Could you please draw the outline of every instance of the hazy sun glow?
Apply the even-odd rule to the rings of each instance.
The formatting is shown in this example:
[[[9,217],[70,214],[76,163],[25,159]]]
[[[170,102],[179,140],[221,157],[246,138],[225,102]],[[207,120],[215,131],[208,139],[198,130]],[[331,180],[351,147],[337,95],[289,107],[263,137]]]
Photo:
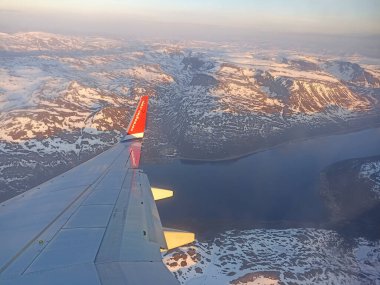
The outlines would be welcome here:
[[[3,0],[0,5],[0,25],[1,31],[11,32],[28,30],[44,30],[52,32],[74,32],[79,30],[83,33],[90,32],[107,32],[115,34],[139,34],[155,28],[154,35],[158,32],[184,34],[196,25],[205,26],[204,33],[211,33],[217,28],[224,28],[245,31],[274,32],[292,32],[330,34],[380,34],[380,1],[374,0],[290,0],[286,1],[276,0],[261,1],[257,0],[237,0],[233,1],[221,0],[181,0],[145,0],[139,1],[123,0],[83,0],[79,1],[71,0],[60,1],[50,0],[23,1],[18,0]]]

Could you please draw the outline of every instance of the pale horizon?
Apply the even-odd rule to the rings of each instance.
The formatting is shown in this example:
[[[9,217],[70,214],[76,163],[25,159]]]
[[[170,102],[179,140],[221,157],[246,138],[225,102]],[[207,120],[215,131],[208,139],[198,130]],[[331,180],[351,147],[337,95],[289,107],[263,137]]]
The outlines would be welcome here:
[[[303,0],[280,1],[276,0],[265,1],[248,1],[244,0],[228,1],[224,0],[220,1],[213,0],[205,1],[180,1],[168,0],[162,1],[146,0],[137,2],[116,0],[108,1],[79,1],[69,0],[65,1],[39,0],[27,3],[19,0],[7,1],[0,3],[0,31],[10,33],[28,31],[38,31],[69,34],[130,35],[144,37],[154,36],[172,38],[196,38],[221,37],[227,39],[231,37],[243,37],[250,34],[263,34],[267,33],[290,34],[349,35],[369,36],[380,35],[380,2],[375,0],[356,1],[352,0],[323,0],[319,1]]]

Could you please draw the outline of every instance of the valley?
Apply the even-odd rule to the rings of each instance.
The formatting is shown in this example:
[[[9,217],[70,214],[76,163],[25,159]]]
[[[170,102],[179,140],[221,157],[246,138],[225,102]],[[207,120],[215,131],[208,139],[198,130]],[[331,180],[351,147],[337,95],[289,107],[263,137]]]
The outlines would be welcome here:
[[[149,162],[185,158],[191,160],[221,160],[244,155],[288,141],[340,132],[345,132],[379,125],[380,68],[377,61],[367,57],[305,54],[288,50],[264,49],[260,44],[241,47],[233,43],[187,42],[159,42],[133,41],[95,37],[79,37],[33,32],[34,33],[1,34],[0,59],[1,63],[0,74],[0,166],[2,173],[0,180],[0,192],[3,200],[28,189],[82,162],[115,143],[125,129],[134,106],[141,95],[151,95],[147,135],[144,141],[143,161]]]

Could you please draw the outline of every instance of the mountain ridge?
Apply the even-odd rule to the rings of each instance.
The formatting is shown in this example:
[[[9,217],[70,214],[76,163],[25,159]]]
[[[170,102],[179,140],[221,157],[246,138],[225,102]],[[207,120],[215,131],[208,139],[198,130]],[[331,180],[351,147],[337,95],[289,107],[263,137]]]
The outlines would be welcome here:
[[[376,125],[380,122],[379,93],[380,69],[376,62],[369,64],[370,59],[354,57],[355,62],[350,62],[351,58],[337,59],[335,55],[321,57],[287,50],[268,50],[255,46],[242,47],[229,43],[223,45],[207,42],[163,42],[133,41],[95,37],[74,37],[42,33],[21,33],[16,35],[1,34],[0,59],[2,63],[0,70],[0,151],[2,175],[0,182],[0,191],[7,192],[19,189],[23,191],[105,149],[117,141],[125,129],[135,104],[141,95],[149,95],[151,99],[147,135],[150,139],[144,140],[144,159],[152,161],[185,157],[191,159],[220,159],[234,157],[293,139]],[[40,178],[33,183],[28,183],[33,173]],[[12,156],[25,161],[19,164],[12,162]],[[33,172],[35,164],[40,166],[39,172]],[[51,173],[46,177],[43,172],[48,168]],[[231,149],[230,145],[240,145]],[[20,178],[23,183],[16,183]]]

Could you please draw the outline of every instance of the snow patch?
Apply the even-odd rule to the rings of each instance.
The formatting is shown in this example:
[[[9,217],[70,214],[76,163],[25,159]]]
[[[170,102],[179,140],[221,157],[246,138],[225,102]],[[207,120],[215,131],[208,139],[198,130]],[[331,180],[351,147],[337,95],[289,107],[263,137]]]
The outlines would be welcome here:
[[[310,229],[288,229],[282,230],[260,229],[241,231],[229,231],[218,234],[211,242],[196,242],[188,246],[178,248],[163,255],[163,260],[168,268],[182,284],[190,285],[216,284],[276,284],[297,284],[301,285],[327,284],[356,285],[363,284],[374,284],[380,277],[379,267],[380,263],[380,241],[369,241],[362,238],[358,239],[354,245],[346,243],[343,237],[332,230]]]
[[[363,178],[368,179],[375,183],[374,184],[374,185],[371,189],[376,195],[377,198],[380,199],[380,161],[375,161],[377,162],[373,162],[365,163],[361,166],[359,174],[359,178]]]

